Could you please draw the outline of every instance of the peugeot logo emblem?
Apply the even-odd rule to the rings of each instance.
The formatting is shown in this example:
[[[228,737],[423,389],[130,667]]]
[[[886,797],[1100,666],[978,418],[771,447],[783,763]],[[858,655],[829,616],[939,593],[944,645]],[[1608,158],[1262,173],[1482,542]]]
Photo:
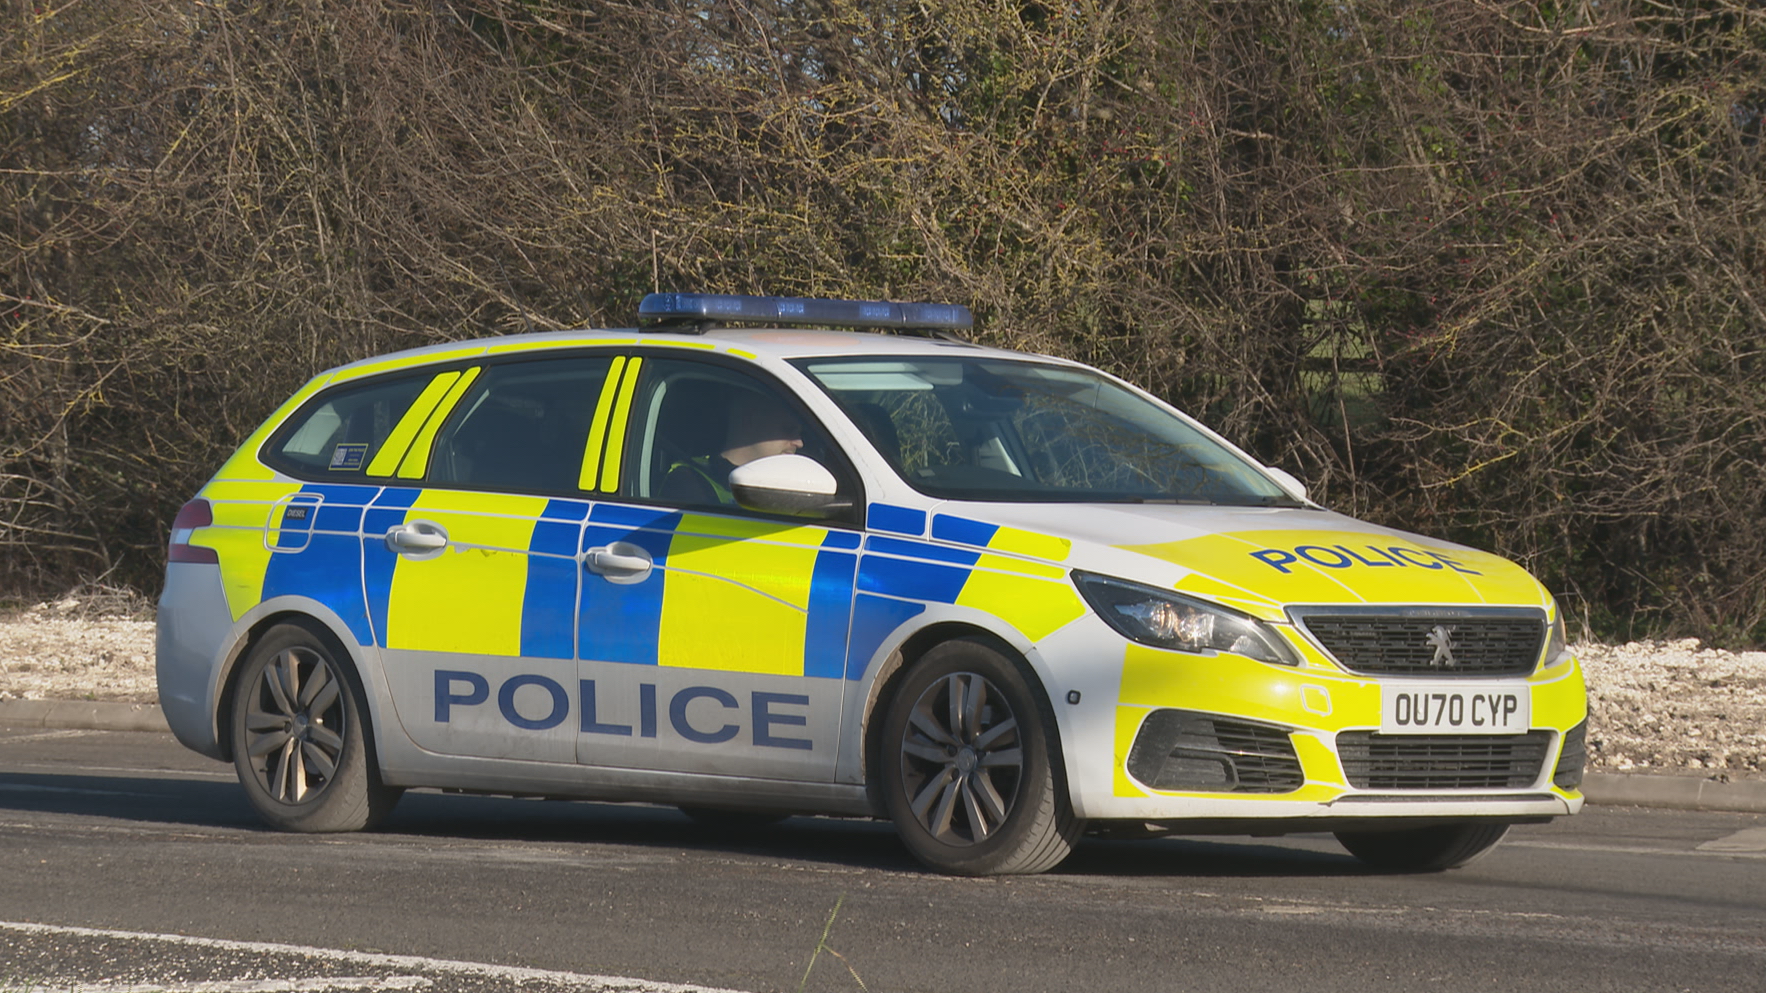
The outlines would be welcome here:
[[[1429,665],[1437,667],[1449,667],[1457,665],[1453,653],[1452,628],[1445,625],[1435,625],[1426,636],[1426,643],[1435,650]]]

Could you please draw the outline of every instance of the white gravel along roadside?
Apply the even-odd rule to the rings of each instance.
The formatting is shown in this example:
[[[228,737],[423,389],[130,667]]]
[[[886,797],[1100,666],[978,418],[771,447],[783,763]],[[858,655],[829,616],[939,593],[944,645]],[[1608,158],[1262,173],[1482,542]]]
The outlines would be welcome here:
[[[1715,779],[1766,778],[1766,651],[1735,652],[1701,647],[1697,639],[1636,642],[1615,646],[1582,643],[1574,647],[1584,667],[1590,694],[1589,740],[1591,769],[1598,772],[1701,773]]]
[[[1589,743],[1591,772],[1693,775],[1721,781],[1766,778],[1766,652],[1735,652],[1701,647],[1696,639],[1647,641],[1614,646],[1582,642],[1574,647],[1584,666],[1591,696]],[[107,610],[104,602],[70,597],[0,615],[0,699],[98,701],[157,703],[154,663],[154,623],[138,615]]]
[[[155,623],[150,619],[96,610],[84,600],[72,597],[0,616],[0,700],[77,700],[158,703],[155,669]]]

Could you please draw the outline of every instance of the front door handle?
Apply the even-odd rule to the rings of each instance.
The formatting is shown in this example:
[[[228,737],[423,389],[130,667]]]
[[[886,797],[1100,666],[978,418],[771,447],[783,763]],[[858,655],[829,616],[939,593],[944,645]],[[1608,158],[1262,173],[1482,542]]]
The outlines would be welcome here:
[[[629,542],[617,541],[608,545],[591,548],[582,554],[581,561],[585,568],[617,584],[634,584],[646,579],[654,566],[654,558],[645,548]]]
[[[448,545],[449,537],[445,529],[440,525],[429,521],[415,520],[390,529],[385,536],[385,545],[389,550],[412,559],[433,557],[440,554]]]

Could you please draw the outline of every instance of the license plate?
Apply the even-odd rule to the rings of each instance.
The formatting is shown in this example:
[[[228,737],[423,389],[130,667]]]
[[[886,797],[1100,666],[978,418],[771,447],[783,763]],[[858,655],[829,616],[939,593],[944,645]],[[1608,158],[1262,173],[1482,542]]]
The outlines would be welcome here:
[[[1418,684],[1382,685],[1381,733],[1390,734],[1520,734],[1530,730],[1530,689],[1527,685],[1504,684]]]

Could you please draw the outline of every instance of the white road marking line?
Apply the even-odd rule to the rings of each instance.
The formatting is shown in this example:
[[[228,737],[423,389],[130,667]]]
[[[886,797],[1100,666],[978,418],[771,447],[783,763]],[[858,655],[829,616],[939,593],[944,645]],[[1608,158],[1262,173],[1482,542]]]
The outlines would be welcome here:
[[[219,838],[235,839],[283,853],[289,845],[307,851],[324,845],[345,849],[347,853],[382,860],[394,857],[455,863],[493,862],[527,867],[562,865],[628,872],[642,866],[671,865],[681,860],[677,856],[636,854],[620,850],[568,849],[521,841],[475,843],[469,839],[441,845],[426,839],[402,839],[389,834],[297,835],[249,828],[186,826],[174,831],[148,825],[126,826],[98,823],[73,823],[0,820],[0,831],[48,833],[61,838],[74,834],[102,835],[211,842]],[[15,993],[1,984],[0,993]],[[751,865],[730,860],[729,865]]]
[[[1596,845],[1533,841],[1504,841],[1499,848],[1526,848],[1571,851],[1585,853],[1679,856],[1689,857],[1766,858],[1766,845],[1759,849],[1722,850],[1706,847],[1714,843],[1698,846],[1702,850],[1672,849],[1638,846]]]
[[[86,730],[56,730],[22,735],[0,737],[0,744],[45,740],[92,735],[97,732]]]
[[[6,772],[47,771],[66,774],[92,772],[108,772],[133,774],[133,778],[160,780],[167,778],[201,777],[232,781],[237,779],[236,773],[229,771],[198,770],[157,767],[122,767],[79,765],[48,763],[18,763],[7,765]]]
[[[1353,905],[1345,903],[1322,904],[1273,899],[1251,898],[1257,905],[1247,908],[1249,912],[1275,916],[1290,916],[1399,917],[1424,913],[1463,917],[1474,917],[1504,920],[1572,920],[1558,913],[1407,905]]]
[[[226,980],[179,983],[95,983],[66,986],[31,985],[23,987],[21,993],[321,993],[332,990],[409,990],[426,988],[434,984],[432,980],[416,976],[389,976],[385,977],[326,977],[290,980]]]
[[[1766,827],[1756,827],[1742,830],[1722,838],[1707,842],[1698,846],[1698,850],[1725,854],[1766,852]]]
[[[9,821],[0,820],[0,830],[46,833],[64,837],[72,833],[125,835],[134,838],[155,838],[187,839],[211,842],[217,838],[251,835],[261,837],[262,831],[250,832],[235,828],[217,828],[205,831],[187,827],[182,830],[169,830],[152,827],[122,827],[107,825],[76,823],[77,824]]]
[[[156,797],[160,794],[83,788],[51,786],[30,784],[0,783],[0,792],[51,793],[105,796]]]
[[[520,982],[548,982],[584,990],[626,993],[740,993],[725,989],[658,982],[634,978],[585,974],[413,956],[363,952],[274,943],[236,941],[181,935],[5,921],[0,921],[0,929],[25,933],[157,942],[228,951],[294,955],[353,964],[403,970],[424,970]]]

